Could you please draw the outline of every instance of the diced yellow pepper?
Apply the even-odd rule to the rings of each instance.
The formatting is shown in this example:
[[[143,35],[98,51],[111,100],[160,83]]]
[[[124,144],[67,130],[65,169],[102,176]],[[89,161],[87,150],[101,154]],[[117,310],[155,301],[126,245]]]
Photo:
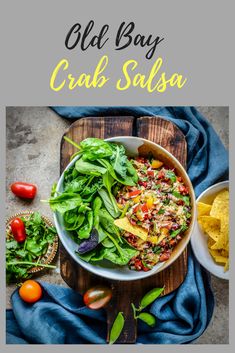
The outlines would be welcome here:
[[[146,202],[148,210],[149,209],[151,209],[153,205],[153,198],[151,197],[149,197]]]
[[[137,196],[137,197],[133,199],[134,203],[139,203],[140,201],[140,196]]]
[[[158,160],[153,160],[151,165],[153,169],[156,169],[160,168],[163,164],[164,163]]]
[[[152,236],[148,238],[147,237],[147,241],[151,242],[153,244],[157,244],[158,242],[158,236]]]
[[[169,230],[166,228],[161,228],[161,234],[165,236],[167,236],[169,234]]]
[[[119,203],[117,203],[117,205],[119,209],[123,209],[123,205]]]

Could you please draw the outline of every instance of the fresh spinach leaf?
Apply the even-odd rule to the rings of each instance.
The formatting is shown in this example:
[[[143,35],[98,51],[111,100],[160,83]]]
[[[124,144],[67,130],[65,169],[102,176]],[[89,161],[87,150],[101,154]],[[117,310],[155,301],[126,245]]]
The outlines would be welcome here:
[[[56,197],[52,198],[49,199],[49,203],[51,208],[54,212],[57,211],[62,214],[66,213],[65,212],[76,208],[82,204],[82,200],[80,195],[75,193],[65,193],[64,191],[64,193]]]
[[[81,158],[75,163],[75,167],[78,172],[82,174],[94,175],[95,176],[100,176],[105,173],[106,173],[106,168],[100,166],[93,163],[88,162],[83,160],[83,158]]]
[[[99,194],[103,201],[105,207],[110,214],[113,218],[117,218],[121,213],[117,205],[116,199],[114,197],[110,191],[110,195],[103,187],[102,189],[98,191]]]
[[[85,239],[89,238],[93,225],[93,211],[88,211],[86,215],[85,221],[84,222],[85,224],[77,231],[79,239]]]

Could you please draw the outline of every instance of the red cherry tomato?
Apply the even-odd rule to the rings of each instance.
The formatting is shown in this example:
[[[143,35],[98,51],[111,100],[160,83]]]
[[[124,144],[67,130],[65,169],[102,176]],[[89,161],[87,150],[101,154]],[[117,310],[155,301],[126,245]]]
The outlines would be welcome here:
[[[24,222],[19,218],[18,217],[14,219],[13,220],[10,225],[11,229],[13,235],[15,240],[20,243],[20,242],[24,242],[26,238],[26,234]]]
[[[26,280],[22,285],[19,290],[19,294],[22,300],[23,300],[28,303],[33,303],[39,300],[42,296],[42,289],[39,283],[33,280]]]
[[[103,286],[96,286],[86,291],[83,297],[83,300],[86,306],[91,309],[99,309],[103,307],[110,301],[112,296],[112,292],[110,288]]]
[[[28,199],[33,199],[35,196],[37,192],[37,188],[36,185],[28,183],[22,182],[16,182],[12,184],[11,185],[11,191],[17,196],[21,198]]]

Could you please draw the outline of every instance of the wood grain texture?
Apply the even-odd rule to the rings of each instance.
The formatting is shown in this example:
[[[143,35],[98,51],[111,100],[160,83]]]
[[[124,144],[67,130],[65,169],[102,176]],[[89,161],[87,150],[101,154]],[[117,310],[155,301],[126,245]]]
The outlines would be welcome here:
[[[122,311],[126,319],[124,329],[117,343],[134,343],[136,340],[136,324],[132,314],[131,303],[138,305],[140,299],[147,291],[155,287],[165,286],[164,294],[168,294],[177,288],[184,280],[187,270],[187,248],[184,252],[172,265],[163,271],[146,279],[128,282],[114,281],[102,278],[91,273],[85,270],[72,259],[60,243],[60,256],[61,276],[69,286],[83,294],[89,288],[95,285],[104,284],[111,287],[113,291],[113,297],[107,308],[107,318],[108,334],[115,318],[118,312]],[[114,136],[131,136],[134,131],[137,136],[150,140],[159,144],[170,152],[180,161],[183,166],[186,166],[186,144],[184,136],[178,128],[170,122],[159,117],[143,117],[136,119],[133,117],[94,117],[77,120],[64,134],[78,143],[86,137],[91,137],[106,138]],[[61,146],[61,174],[69,162],[70,158],[75,151],[75,148],[62,139]]]

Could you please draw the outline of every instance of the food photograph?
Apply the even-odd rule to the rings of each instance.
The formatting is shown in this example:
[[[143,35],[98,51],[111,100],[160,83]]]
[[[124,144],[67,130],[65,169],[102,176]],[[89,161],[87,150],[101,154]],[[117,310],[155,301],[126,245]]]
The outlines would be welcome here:
[[[51,107],[6,107],[6,235],[5,246],[6,292],[6,344],[196,344],[229,344],[229,173],[228,150],[229,112],[228,107],[222,107],[105,106],[55,106]]]

